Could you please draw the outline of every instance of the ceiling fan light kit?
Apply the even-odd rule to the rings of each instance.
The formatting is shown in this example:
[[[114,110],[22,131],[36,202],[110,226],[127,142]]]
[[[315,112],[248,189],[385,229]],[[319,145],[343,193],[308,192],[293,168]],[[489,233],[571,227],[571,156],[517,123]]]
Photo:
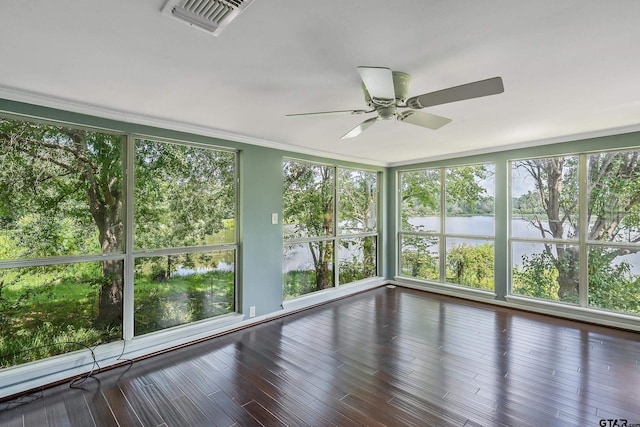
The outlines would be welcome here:
[[[469,99],[498,94],[505,91],[501,77],[497,77],[461,85],[409,98],[408,94],[411,77],[408,73],[391,70],[385,67],[358,66],[357,70],[361,78],[365,102],[372,110],[345,110],[292,114],[287,116],[299,116],[333,114],[340,113],[362,114],[375,112],[377,115],[364,121],[342,136],[341,139],[352,138],[359,135],[377,121],[395,119],[399,121],[434,130],[438,129],[452,121],[451,119],[415,110],[437,105]],[[400,112],[401,107],[410,109]]]

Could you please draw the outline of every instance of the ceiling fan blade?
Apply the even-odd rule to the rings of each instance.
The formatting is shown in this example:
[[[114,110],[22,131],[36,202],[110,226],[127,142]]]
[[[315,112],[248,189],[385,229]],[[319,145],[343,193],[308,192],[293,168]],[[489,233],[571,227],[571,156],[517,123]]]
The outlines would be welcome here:
[[[398,115],[398,120],[404,122],[431,129],[435,130],[451,122],[451,119],[427,113],[410,110]]]
[[[449,88],[413,97],[407,100],[407,107],[417,109],[468,99],[476,98],[491,95],[498,94],[504,92],[504,88],[501,76],[479,81]]]
[[[341,139],[345,139],[355,137],[362,133],[365,130],[376,122],[378,118],[377,117],[373,117],[369,119],[368,119],[361,123],[357,126],[341,137]]]
[[[290,117],[300,116],[319,115],[329,115],[334,114],[349,113],[354,115],[361,114],[369,113],[374,111],[376,110],[337,110],[333,111],[316,112],[304,113],[288,114],[285,116]]]
[[[361,66],[357,68],[358,72],[366,89],[373,100],[386,100],[388,101],[395,100],[395,94],[392,71],[388,68],[382,67],[371,67]]]

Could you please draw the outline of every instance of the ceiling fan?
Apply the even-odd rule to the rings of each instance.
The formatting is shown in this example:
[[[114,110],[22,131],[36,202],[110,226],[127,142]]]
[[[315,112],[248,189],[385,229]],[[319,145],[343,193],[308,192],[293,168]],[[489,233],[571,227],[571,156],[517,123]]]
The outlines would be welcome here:
[[[412,77],[407,73],[395,71],[385,67],[358,66],[357,70],[361,78],[365,100],[370,109],[344,110],[291,114],[287,117],[343,113],[358,114],[366,114],[375,112],[376,116],[364,121],[342,136],[341,139],[351,138],[357,136],[379,120],[387,120],[395,118],[399,121],[435,130],[449,123],[451,119],[423,112],[415,111],[427,107],[463,100],[498,94],[504,91],[503,83],[501,77],[497,77],[465,84],[408,98],[408,88]],[[398,111],[404,108],[409,109],[404,111]]]

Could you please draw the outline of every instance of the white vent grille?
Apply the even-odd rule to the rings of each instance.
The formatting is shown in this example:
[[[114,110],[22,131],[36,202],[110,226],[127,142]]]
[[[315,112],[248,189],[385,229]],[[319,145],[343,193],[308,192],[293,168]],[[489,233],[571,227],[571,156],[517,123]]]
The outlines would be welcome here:
[[[169,0],[163,9],[164,14],[169,14],[189,24],[197,27],[211,33],[216,36],[234,19],[255,0]]]

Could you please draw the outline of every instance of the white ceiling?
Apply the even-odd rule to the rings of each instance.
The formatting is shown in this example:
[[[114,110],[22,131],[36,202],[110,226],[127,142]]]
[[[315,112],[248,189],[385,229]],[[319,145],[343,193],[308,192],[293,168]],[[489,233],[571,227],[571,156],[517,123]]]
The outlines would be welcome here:
[[[235,140],[381,165],[394,165],[523,145],[549,143],[583,136],[640,130],[640,0],[330,0],[256,0],[216,38],[161,13],[165,0],[0,0],[0,97],[170,128],[188,130]],[[287,113],[366,108],[356,66],[382,66],[412,74],[411,96],[496,76],[504,78],[504,94],[436,106],[423,111],[454,119],[449,125],[435,131],[392,121],[379,122],[355,139],[340,140],[340,136],[368,117],[341,115],[290,118]]]

